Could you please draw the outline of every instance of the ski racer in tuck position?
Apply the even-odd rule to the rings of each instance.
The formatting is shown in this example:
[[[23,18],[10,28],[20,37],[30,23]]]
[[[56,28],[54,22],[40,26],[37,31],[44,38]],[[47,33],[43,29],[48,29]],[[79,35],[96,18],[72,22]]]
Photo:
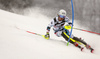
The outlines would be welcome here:
[[[68,41],[70,34],[70,32],[68,28],[66,27],[69,26],[71,27],[72,24],[69,19],[66,15],[67,14],[65,10],[63,9],[62,9],[58,12],[57,16],[58,14],[58,16],[52,19],[50,23],[49,25],[48,23],[46,34],[44,37],[47,39],[51,38],[50,37],[50,33],[49,35],[50,29],[52,26],[54,31],[54,32],[58,37],[62,37],[67,41]],[[81,49],[81,52],[84,48],[79,45],[80,44],[76,42],[76,41],[80,42],[84,44],[86,48],[91,50],[91,53],[95,50],[91,48],[91,46],[84,41],[79,38],[75,37],[76,36],[71,35],[72,40],[69,41],[70,43]],[[66,21],[68,23],[69,24],[65,25]],[[73,42],[73,40],[74,40],[74,41]]]

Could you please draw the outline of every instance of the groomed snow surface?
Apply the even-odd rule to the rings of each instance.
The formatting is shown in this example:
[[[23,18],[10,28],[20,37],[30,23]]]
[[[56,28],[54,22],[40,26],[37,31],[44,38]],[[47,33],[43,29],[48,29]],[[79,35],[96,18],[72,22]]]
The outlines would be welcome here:
[[[46,27],[50,21],[50,17],[49,19],[47,16],[40,14],[37,13],[39,12],[35,12],[35,14],[32,14],[33,17],[24,16],[11,13],[6,11],[0,10],[0,59],[100,59],[100,36],[98,35],[85,32],[84,32],[77,30],[73,30],[73,33],[75,36],[84,38],[84,40],[88,43],[95,49],[94,53],[90,53],[90,51],[85,48],[82,53],[79,48],[77,48],[71,44],[68,45],[70,46],[66,46],[66,41],[62,38],[58,37],[57,38],[54,34],[52,29],[51,28],[50,35],[51,39],[47,40],[43,38],[43,37],[28,33],[25,31],[27,30],[37,33],[42,34],[44,35],[46,31]],[[19,29],[15,28],[17,27],[21,28]],[[76,25],[78,24],[73,24]]]

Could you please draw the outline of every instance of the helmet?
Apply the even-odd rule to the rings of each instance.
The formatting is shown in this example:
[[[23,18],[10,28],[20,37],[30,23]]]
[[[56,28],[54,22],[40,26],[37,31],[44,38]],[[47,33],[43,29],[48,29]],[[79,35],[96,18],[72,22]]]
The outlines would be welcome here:
[[[66,16],[66,11],[63,9],[61,9],[58,14],[59,15]]]

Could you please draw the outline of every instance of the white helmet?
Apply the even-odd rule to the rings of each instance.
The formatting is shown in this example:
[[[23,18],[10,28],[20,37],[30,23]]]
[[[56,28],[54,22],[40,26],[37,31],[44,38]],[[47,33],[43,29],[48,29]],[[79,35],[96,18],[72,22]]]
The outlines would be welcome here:
[[[66,11],[63,9],[61,9],[58,14],[59,15],[66,16]]]

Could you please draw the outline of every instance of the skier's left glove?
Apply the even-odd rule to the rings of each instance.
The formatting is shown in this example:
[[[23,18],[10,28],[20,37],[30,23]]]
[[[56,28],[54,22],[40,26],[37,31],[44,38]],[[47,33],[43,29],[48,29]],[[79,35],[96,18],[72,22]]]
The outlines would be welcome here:
[[[49,39],[50,37],[49,33],[47,32],[45,36],[45,39]]]

